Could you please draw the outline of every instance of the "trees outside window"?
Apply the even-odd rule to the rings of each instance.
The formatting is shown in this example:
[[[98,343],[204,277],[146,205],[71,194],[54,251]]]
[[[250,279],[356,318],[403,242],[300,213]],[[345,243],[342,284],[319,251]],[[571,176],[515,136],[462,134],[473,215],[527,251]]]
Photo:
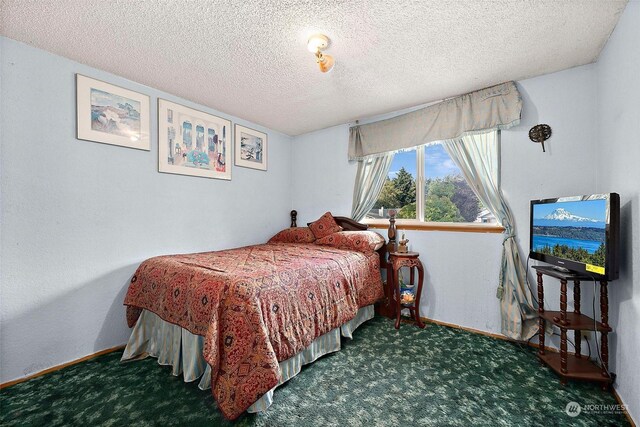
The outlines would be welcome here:
[[[415,150],[396,154],[388,176],[374,207],[369,213],[369,218],[383,218],[388,216],[388,210],[396,210],[398,219],[416,219],[428,222],[466,222],[495,223],[493,216],[485,209],[469,186],[458,168],[441,145],[436,144],[419,148],[422,152]],[[417,200],[424,200],[423,210],[418,213]]]

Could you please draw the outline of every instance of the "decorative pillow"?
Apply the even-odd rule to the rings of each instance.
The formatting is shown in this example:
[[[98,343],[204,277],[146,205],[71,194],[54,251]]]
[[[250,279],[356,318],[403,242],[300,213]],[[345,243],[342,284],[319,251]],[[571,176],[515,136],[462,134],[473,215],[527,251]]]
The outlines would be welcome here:
[[[311,230],[307,227],[290,227],[292,228],[285,229],[279,232],[268,241],[268,243],[313,243],[316,239],[314,235]]]
[[[318,219],[318,220],[314,222],[309,224],[309,227],[313,233],[317,240],[334,233],[341,231],[343,229],[335,221],[331,213],[327,212]]]
[[[337,232],[315,241],[316,244],[330,246],[340,249],[352,250],[366,253],[375,251],[381,248],[385,244],[385,239],[378,233],[371,231],[340,231],[342,232]]]

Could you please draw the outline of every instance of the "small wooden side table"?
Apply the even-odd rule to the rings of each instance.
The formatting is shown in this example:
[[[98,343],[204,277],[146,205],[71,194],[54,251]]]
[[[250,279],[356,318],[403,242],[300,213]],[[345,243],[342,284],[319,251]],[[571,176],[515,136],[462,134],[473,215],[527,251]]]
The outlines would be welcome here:
[[[396,317],[395,328],[399,329],[400,324],[401,310],[405,308],[409,309],[411,314],[415,319],[416,323],[420,328],[424,328],[425,324],[421,320],[419,313],[419,307],[424,278],[424,271],[423,266],[419,258],[419,252],[390,252],[390,261],[393,273],[393,280],[392,287],[396,304]],[[410,285],[414,286],[414,281],[415,277],[414,268],[418,270],[418,282],[416,287],[414,300],[413,304],[402,304],[401,301],[399,277],[398,273],[401,267],[408,267],[410,271]]]

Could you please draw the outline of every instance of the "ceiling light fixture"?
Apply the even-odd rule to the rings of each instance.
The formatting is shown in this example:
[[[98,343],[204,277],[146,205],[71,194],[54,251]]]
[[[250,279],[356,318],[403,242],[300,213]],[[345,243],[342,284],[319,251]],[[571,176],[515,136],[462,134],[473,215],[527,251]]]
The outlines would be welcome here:
[[[329,39],[326,35],[318,34],[311,37],[308,41],[308,50],[315,54],[316,60],[321,72],[326,73],[332,70],[335,64],[334,58],[330,55],[321,53],[328,47]]]

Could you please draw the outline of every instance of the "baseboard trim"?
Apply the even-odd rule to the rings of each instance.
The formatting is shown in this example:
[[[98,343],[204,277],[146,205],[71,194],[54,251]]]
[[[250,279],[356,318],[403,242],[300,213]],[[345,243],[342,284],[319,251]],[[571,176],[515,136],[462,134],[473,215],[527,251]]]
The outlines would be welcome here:
[[[45,375],[62,369],[71,366],[94,358],[100,356],[124,349],[127,345],[121,345],[106,349],[96,352],[75,360],[43,370],[25,377],[17,379],[0,384],[0,389],[2,389],[27,381],[37,377]]]
[[[615,388],[611,387],[611,389],[613,392],[614,396],[618,403],[620,405],[624,407],[624,413],[627,419],[632,427],[636,427],[636,425],[634,421],[629,412],[628,412],[624,403],[618,394]]]
[[[432,323],[437,325],[449,327],[456,329],[464,330],[470,332],[495,338],[508,341],[514,341],[503,335],[492,333],[451,323],[441,321],[421,316],[421,320],[424,322]],[[408,323],[416,323],[412,319],[401,317],[403,319]]]
[[[525,344],[531,347],[540,349],[540,345],[537,343],[526,342],[514,340],[503,335],[492,333],[458,325],[420,316],[421,320],[424,322],[431,323],[442,326],[450,327],[456,329],[465,330],[465,331],[498,339],[518,344]],[[624,406],[624,414],[632,427],[637,427],[634,421],[614,387],[612,386],[610,389],[619,405]],[[545,351],[556,352],[556,354],[559,350],[552,347],[545,346]],[[405,323],[416,323],[413,319],[402,317]]]

